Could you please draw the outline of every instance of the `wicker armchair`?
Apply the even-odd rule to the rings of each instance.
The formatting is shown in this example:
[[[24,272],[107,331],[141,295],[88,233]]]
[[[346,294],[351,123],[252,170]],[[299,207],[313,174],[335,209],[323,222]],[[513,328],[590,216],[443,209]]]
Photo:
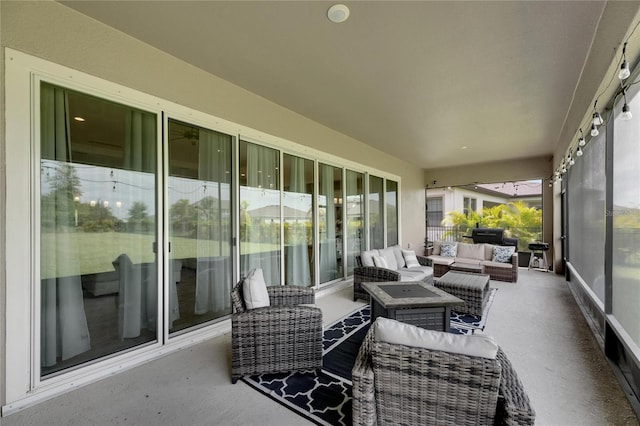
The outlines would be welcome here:
[[[321,369],[322,363],[322,313],[320,309],[312,306],[297,306],[303,304],[313,304],[315,300],[314,289],[295,286],[267,286],[271,306],[247,310],[243,298],[241,281],[234,286],[231,293],[231,298],[234,309],[232,316],[232,349],[231,360],[232,368],[231,379],[233,383],[245,375]]]
[[[413,424],[433,425],[534,425],[535,414],[514,369],[502,350],[498,350],[497,359],[489,359],[374,341],[373,326],[364,340],[352,371],[353,389],[353,425]]]
[[[400,272],[389,269],[372,266],[362,266],[360,256],[356,256],[357,265],[354,269],[354,275],[353,300],[361,299],[366,301],[370,301],[370,296],[364,289],[361,284],[363,282],[378,282],[401,281],[401,276]],[[427,257],[418,255],[416,257],[421,266],[430,266]],[[433,284],[433,275],[429,275],[424,281],[429,284]]]

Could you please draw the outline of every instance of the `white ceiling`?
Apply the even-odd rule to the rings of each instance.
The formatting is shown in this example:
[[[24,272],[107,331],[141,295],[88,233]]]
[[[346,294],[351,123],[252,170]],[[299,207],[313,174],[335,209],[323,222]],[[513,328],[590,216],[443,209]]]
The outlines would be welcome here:
[[[450,166],[544,155],[551,156],[559,140],[579,81],[588,77],[585,66],[606,1],[347,1],[351,14],[347,21],[338,25],[327,20],[326,11],[335,2],[317,1],[234,1],[142,1],[138,2],[66,1],[62,3],[194,65],[298,113],[388,153],[425,168]]]

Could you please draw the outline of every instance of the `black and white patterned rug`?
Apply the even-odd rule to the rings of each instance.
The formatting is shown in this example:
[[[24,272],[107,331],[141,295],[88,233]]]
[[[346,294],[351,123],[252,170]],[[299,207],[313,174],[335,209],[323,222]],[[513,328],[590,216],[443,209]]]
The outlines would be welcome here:
[[[352,425],[351,371],[361,343],[368,330],[370,322],[370,307],[365,305],[336,322],[325,328],[323,336],[323,368],[320,374],[313,372],[299,372],[258,375],[245,377],[241,379],[256,389],[315,423],[321,425]],[[497,289],[491,289],[491,293],[485,309],[483,317],[453,312],[451,317],[450,332],[457,334],[470,334],[479,329],[483,329]]]

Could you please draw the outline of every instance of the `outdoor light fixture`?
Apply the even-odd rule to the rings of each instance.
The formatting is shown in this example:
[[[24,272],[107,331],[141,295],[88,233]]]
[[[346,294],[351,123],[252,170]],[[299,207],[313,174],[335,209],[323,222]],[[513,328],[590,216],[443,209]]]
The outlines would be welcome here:
[[[593,123],[595,126],[599,126],[603,124],[604,122],[604,121],[599,113],[600,112],[595,111],[593,114]]]
[[[622,57],[623,60],[618,76],[620,80],[624,80],[628,78],[630,75],[630,71],[627,60],[626,59],[626,47],[627,43],[625,42],[623,46]]]
[[[586,142],[584,138],[582,129],[580,128],[579,130],[581,135],[578,141],[578,144],[581,148],[582,147],[586,145]]]
[[[583,155],[583,152],[581,147],[578,147],[578,149],[576,153],[577,156],[580,157]]]
[[[590,135],[594,137],[599,135],[599,132],[597,128],[595,123],[592,123]]]
[[[335,4],[328,9],[327,14],[328,19],[332,22],[337,23],[341,23],[347,20],[349,16],[350,12],[349,8],[343,4]]]
[[[625,101],[624,105],[623,105],[621,117],[624,120],[629,120],[632,118],[632,114],[629,106]]]
[[[594,103],[592,119],[592,123],[596,126],[601,126],[604,122],[604,121],[599,113],[596,108],[598,100],[596,99]]]
[[[622,89],[622,93],[624,101],[623,107],[622,108],[621,119],[628,121],[632,118],[632,114],[626,98],[626,87],[623,86]],[[622,86],[622,82],[621,81],[621,86]]]

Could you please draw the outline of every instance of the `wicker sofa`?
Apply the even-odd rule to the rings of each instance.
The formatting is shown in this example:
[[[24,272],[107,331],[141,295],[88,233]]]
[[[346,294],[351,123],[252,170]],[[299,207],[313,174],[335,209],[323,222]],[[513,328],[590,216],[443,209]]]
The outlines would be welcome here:
[[[315,304],[315,294],[312,288],[293,286],[267,286],[270,306],[251,309],[246,308],[242,291],[242,280],[232,288],[231,297],[234,312],[231,318],[232,326],[231,347],[231,383],[236,383],[238,379],[246,375],[307,370],[320,370],[322,366],[322,335],[323,331],[322,312],[318,307],[300,305]]]
[[[480,272],[484,274],[489,275],[492,280],[511,282],[517,282],[518,276],[518,254],[516,250],[508,263],[492,261],[495,245],[482,243],[474,244],[457,242],[457,253],[455,257],[442,256],[440,249],[443,242],[436,241],[427,258],[432,263],[434,271],[434,277],[440,277],[450,270],[453,264],[469,264],[481,266]]]
[[[413,281],[422,281],[433,285],[434,274],[427,257],[415,255],[420,265],[421,266],[407,267],[403,254],[403,249],[398,244],[384,249],[363,251],[356,259],[357,266],[354,269],[354,284],[353,297],[354,301],[358,299],[369,300],[369,295],[361,286],[361,282]],[[375,266],[374,260],[374,256],[382,256],[389,259],[389,268]]]
[[[412,424],[419,425],[534,425],[535,415],[528,397],[512,365],[499,347],[494,359],[377,341],[374,322],[361,347],[352,371],[353,391],[353,425]]]

